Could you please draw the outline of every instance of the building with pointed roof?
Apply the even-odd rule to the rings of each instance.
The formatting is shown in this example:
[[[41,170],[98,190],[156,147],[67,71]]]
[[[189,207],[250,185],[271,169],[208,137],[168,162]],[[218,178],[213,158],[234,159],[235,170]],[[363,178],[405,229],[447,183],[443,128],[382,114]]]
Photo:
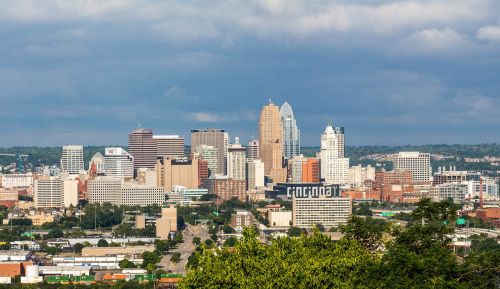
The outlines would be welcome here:
[[[281,123],[282,121],[283,140],[283,155],[285,159],[289,159],[295,156],[300,155],[300,131],[297,127],[296,120],[292,108],[287,101],[280,107]]]

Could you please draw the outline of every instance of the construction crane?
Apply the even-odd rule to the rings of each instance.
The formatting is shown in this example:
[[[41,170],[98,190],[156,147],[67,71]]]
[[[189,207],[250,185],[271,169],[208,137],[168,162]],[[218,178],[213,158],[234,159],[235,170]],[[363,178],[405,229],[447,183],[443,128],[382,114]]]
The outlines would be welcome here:
[[[23,161],[28,160],[26,159],[30,156],[29,155],[23,154],[0,154],[0,156],[15,157],[17,161],[17,165],[16,165],[18,173],[23,173],[24,171]]]

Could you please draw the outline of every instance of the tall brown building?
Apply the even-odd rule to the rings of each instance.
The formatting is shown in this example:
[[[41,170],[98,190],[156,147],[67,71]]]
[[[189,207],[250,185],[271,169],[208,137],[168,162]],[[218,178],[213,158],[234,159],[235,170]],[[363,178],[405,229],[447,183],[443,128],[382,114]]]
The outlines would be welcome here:
[[[225,174],[226,170],[226,160],[229,142],[229,137],[228,133],[223,130],[215,129],[204,129],[200,130],[191,130],[191,153],[195,153],[197,147],[203,145],[212,146],[217,149],[218,165],[218,170],[214,173],[221,174]]]
[[[209,178],[209,173],[208,162],[209,161],[200,159],[198,162],[198,166],[199,182],[199,187],[203,186],[202,185],[203,180]]]
[[[129,133],[129,142],[128,149],[129,153],[133,156],[134,160],[134,169],[136,170],[139,168],[147,168],[154,169],[156,164],[156,160],[157,152],[156,145],[153,139],[153,131],[150,129],[138,128]]]
[[[174,159],[159,157],[157,161],[156,169],[157,177],[157,186],[164,187],[166,192],[171,192],[174,185],[177,185],[192,189],[198,188],[200,180],[198,170],[199,172],[199,160],[195,158],[191,159],[185,158],[180,158]]]
[[[265,175],[270,177],[274,183],[285,182],[286,180],[286,171],[283,167],[282,161],[283,139],[283,135],[280,111],[279,107],[270,102],[270,103],[262,108],[259,121],[259,134],[260,156],[264,164]]]
[[[184,147],[185,143],[183,138],[177,135],[154,135],[153,138],[156,145],[157,151],[157,156],[161,156],[165,157],[172,158],[184,157]]]

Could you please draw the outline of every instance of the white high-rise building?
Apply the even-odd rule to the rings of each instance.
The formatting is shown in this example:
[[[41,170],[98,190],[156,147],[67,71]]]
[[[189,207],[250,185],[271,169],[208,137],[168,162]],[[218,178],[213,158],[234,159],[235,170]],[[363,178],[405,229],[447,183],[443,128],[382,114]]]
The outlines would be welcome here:
[[[238,137],[235,138],[235,143],[230,145],[228,149],[227,164],[227,171],[228,177],[237,180],[246,180],[246,174],[245,170],[246,166],[246,148],[242,147],[239,141]]]
[[[430,160],[430,153],[410,152],[399,152],[394,158],[393,162],[394,170],[406,170],[411,171],[413,176],[413,180],[415,183],[428,182],[432,181],[432,170]]]
[[[33,175],[32,173],[28,173],[26,174],[8,174],[2,175],[1,180],[1,186],[5,188],[24,188],[31,187],[33,184]]]
[[[63,180],[63,206],[67,208],[71,206],[77,206],[78,204],[78,189],[79,181],[75,179],[69,178]]]
[[[62,150],[62,154],[60,162],[61,164],[61,172],[70,174],[75,175],[80,173],[84,169],[83,156],[83,146],[77,145],[66,145],[68,146],[63,146]]]
[[[330,122],[325,129],[324,133],[321,136],[321,149],[320,153],[321,167],[321,177],[326,183],[335,184],[343,184],[347,183],[349,164],[349,159],[340,156],[343,152],[343,137],[336,133],[336,132]]]
[[[283,130],[283,156],[285,159],[289,159],[294,156],[300,155],[300,131],[297,127],[296,120],[293,113],[292,107],[286,102],[280,108],[281,119]]]
[[[89,203],[102,203],[121,204],[121,192],[122,180],[112,177],[98,177],[93,179],[88,180],[87,185],[87,192]]]
[[[154,204],[161,205],[165,200],[166,193],[164,188],[136,182],[137,181],[124,182],[112,177],[98,177],[88,181],[88,194],[90,203],[110,203],[114,205],[141,206],[145,206]]]
[[[68,175],[65,175],[57,177],[42,176],[35,180],[34,191],[34,202],[36,208],[59,208],[70,207],[71,205],[76,206],[78,205],[78,189],[79,181]]]
[[[218,161],[221,159],[218,157],[218,153],[219,149],[214,147],[215,146],[203,145],[199,145],[199,146],[195,148],[195,152],[199,157],[200,158],[207,161],[208,162],[209,176],[211,176],[217,174],[219,166]]]
[[[34,202],[36,208],[62,208],[64,204],[64,198],[63,193],[64,185],[59,177],[41,177],[34,181]]]
[[[247,188],[248,190],[252,190],[257,188],[264,187],[265,174],[264,173],[264,163],[260,160],[253,160],[247,163]]]
[[[248,144],[247,150],[247,154],[246,158],[247,162],[250,162],[254,160],[260,159],[259,146],[259,140],[251,140]]]
[[[125,182],[121,188],[121,200],[119,205],[134,206],[146,206],[155,204],[160,205],[164,203],[166,199],[165,196],[166,196],[165,189],[162,187],[153,186],[144,184],[139,184],[135,182]]]
[[[328,230],[332,227],[337,227],[346,224],[352,212],[352,204],[350,198],[327,198],[323,196],[316,198],[309,197],[307,198],[298,198],[294,196],[292,202],[292,218],[293,226],[301,228],[306,228],[308,229],[317,224],[321,224]]]
[[[134,160],[133,156],[126,151],[120,147],[109,147],[105,149],[105,168],[107,176],[116,178],[121,180],[124,178],[134,178]]]
[[[223,130],[215,129],[211,129],[207,129],[197,130],[191,130],[191,153],[196,152],[196,147],[203,145],[211,146],[217,149],[217,155],[218,159],[217,164],[218,165],[217,170],[212,170],[213,174],[226,174],[226,161],[229,142],[229,134]]]
[[[430,194],[433,200],[437,202],[451,198],[454,203],[458,204],[463,203],[468,192],[468,184],[464,182],[465,183],[446,183],[434,186],[431,189]]]
[[[374,181],[375,179],[375,168],[369,165],[365,167],[364,168],[361,164],[356,166],[350,167],[348,171],[348,182],[351,187],[363,187],[366,180],[370,180]]]

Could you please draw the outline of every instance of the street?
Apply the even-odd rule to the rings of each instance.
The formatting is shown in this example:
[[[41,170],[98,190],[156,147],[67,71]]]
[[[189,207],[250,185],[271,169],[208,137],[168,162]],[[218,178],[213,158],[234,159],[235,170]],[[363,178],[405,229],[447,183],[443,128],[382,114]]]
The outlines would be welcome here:
[[[199,224],[195,226],[187,224],[186,229],[182,232],[183,234],[184,242],[179,244],[178,244],[177,248],[173,249],[170,254],[162,257],[160,263],[165,270],[170,270],[174,273],[186,274],[186,266],[189,257],[195,249],[196,247],[192,242],[194,237],[200,237],[202,242],[209,238],[209,235],[207,229],[207,225]],[[178,252],[181,254],[180,261],[176,264],[170,261],[171,255],[176,252]]]

